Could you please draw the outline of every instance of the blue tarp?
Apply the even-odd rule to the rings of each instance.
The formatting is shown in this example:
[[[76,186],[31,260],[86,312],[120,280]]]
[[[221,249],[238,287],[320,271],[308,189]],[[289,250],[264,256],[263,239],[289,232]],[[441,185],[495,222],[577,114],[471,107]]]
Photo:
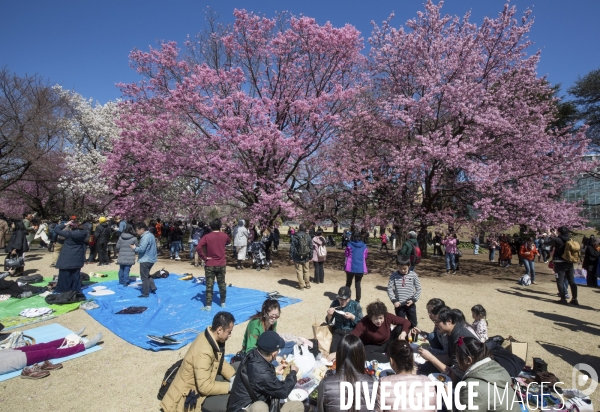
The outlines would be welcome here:
[[[231,286],[227,288],[226,308],[221,308],[220,294],[215,281],[212,311],[201,311],[205,301],[206,285],[179,280],[179,275],[171,274],[169,278],[154,280],[158,289],[156,294],[151,294],[149,298],[138,298],[141,287],[122,287],[115,281],[104,282],[100,285],[116,293],[104,296],[91,296],[92,288],[84,289],[87,299],[92,299],[101,307],[88,311],[89,315],[121,338],[134,345],[154,351],[179,349],[194,340],[198,332],[190,332],[172,337],[182,343],[165,345],[152,341],[147,335],[161,336],[191,328],[201,333],[210,325],[215,314],[222,309],[233,314],[237,324],[245,322],[260,309],[267,296],[265,291]],[[142,314],[115,314],[119,311],[131,306],[144,306],[148,308]],[[279,300],[282,307],[299,302],[299,299],[283,298]]]

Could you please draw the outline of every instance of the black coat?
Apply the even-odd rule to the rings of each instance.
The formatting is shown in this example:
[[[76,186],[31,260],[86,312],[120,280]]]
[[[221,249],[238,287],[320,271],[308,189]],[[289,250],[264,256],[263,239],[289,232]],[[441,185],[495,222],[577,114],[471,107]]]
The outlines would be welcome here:
[[[111,235],[111,229],[108,224],[107,222],[100,224],[96,227],[95,236],[95,240],[97,244],[100,243],[108,243],[110,239]]]
[[[29,248],[28,243],[26,238],[27,232],[20,230],[15,230],[12,234],[7,246],[10,254],[12,249],[16,249],[19,256],[25,252],[29,252]]]
[[[592,246],[590,245],[585,248],[585,252],[582,267],[589,271],[589,266],[593,266],[595,271],[595,269],[596,265],[599,257],[600,257],[600,252],[599,252]]]
[[[241,377],[241,370],[247,361],[247,373],[249,384],[254,393],[259,400],[269,403],[271,398],[278,399],[286,399],[294,388],[297,380],[295,371],[291,371],[284,381],[279,381],[276,376],[275,367],[262,356],[256,348],[248,353],[242,362],[236,374],[229,398],[227,408],[227,412],[239,412],[244,408],[253,402],[245,387]]]
[[[61,269],[76,269],[84,267],[86,248],[87,250],[86,239],[88,235],[86,230],[75,230],[67,231],[63,230],[64,225],[59,225],[54,230],[54,232],[61,236],[65,237],[63,248],[61,249],[59,257],[56,264],[56,268]]]

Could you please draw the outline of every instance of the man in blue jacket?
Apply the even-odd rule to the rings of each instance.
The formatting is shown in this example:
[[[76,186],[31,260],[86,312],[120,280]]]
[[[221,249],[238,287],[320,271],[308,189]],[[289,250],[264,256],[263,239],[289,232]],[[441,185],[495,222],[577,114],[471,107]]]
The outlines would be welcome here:
[[[140,265],[140,276],[142,280],[142,294],[138,297],[143,298],[148,298],[150,292],[154,294],[157,289],[153,280],[150,276],[150,271],[152,267],[157,260],[157,254],[155,238],[148,230],[147,226],[144,222],[140,222],[135,225],[136,233],[141,237],[139,246],[131,245],[130,246],[138,255],[138,261]]]

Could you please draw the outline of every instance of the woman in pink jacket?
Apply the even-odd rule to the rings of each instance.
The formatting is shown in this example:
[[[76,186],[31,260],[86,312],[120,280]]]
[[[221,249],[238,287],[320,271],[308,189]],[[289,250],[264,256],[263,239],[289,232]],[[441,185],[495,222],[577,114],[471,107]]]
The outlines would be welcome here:
[[[324,262],[327,256],[322,254],[324,253],[319,254],[319,247],[322,247],[321,250],[325,249],[326,239],[322,235],[323,233],[321,229],[318,229],[315,234],[312,240],[312,247],[313,253],[312,260],[314,264],[314,283],[324,283]]]
[[[447,273],[449,273],[452,269],[452,274],[456,274],[456,262],[455,258],[457,251],[457,239],[453,236],[446,236],[442,242],[445,247],[445,257]]]

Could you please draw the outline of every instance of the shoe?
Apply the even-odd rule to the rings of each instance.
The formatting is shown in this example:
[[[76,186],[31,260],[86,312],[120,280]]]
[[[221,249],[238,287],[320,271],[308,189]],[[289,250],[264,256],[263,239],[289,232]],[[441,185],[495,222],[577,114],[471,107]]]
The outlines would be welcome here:
[[[303,290],[306,288],[302,286],[297,286],[298,289]]]
[[[142,295],[144,294],[140,295],[139,294],[138,298],[147,298],[150,296],[148,295]]]
[[[565,296],[566,299],[570,299],[570,295],[567,293]]]
[[[50,372],[45,370],[41,370],[37,365],[32,365],[34,366],[24,368],[21,374],[21,378],[28,379],[35,379],[33,380],[40,379],[46,377],[50,375]]]
[[[456,274],[456,270],[453,270],[452,273],[453,275]]]
[[[172,260],[174,260],[174,257],[172,256],[169,258]]]
[[[310,289],[312,287],[310,285],[306,285],[305,287],[306,289]]]
[[[448,270],[447,268],[446,274],[449,274],[450,272],[449,268]]]
[[[220,306],[224,308],[226,305],[225,303],[221,303],[221,305]]]
[[[200,265],[196,263],[195,262],[194,267],[198,267]]]
[[[150,293],[155,294],[156,294],[157,290],[158,289],[154,289],[153,291],[152,289]]]
[[[568,301],[566,299],[562,299],[556,302],[556,303],[564,305],[568,305]]]
[[[242,270],[242,267],[240,266],[236,266],[236,270]]]
[[[538,283],[534,281],[532,281],[531,284],[537,285]]]
[[[211,311],[212,307],[211,309],[211,306],[206,306],[200,309],[202,311]]]
[[[54,364],[48,360],[47,360],[42,363],[40,363],[38,364],[41,370],[45,371],[49,371],[56,370],[63,368],[63,364],[62,363]]]
[[[181,258],[180,257],[176,257],[175,260],[177,261],[181,261]]]
[[[570,302],[571,305],[579,306],[578,300],[576,299],[572,299]]]

